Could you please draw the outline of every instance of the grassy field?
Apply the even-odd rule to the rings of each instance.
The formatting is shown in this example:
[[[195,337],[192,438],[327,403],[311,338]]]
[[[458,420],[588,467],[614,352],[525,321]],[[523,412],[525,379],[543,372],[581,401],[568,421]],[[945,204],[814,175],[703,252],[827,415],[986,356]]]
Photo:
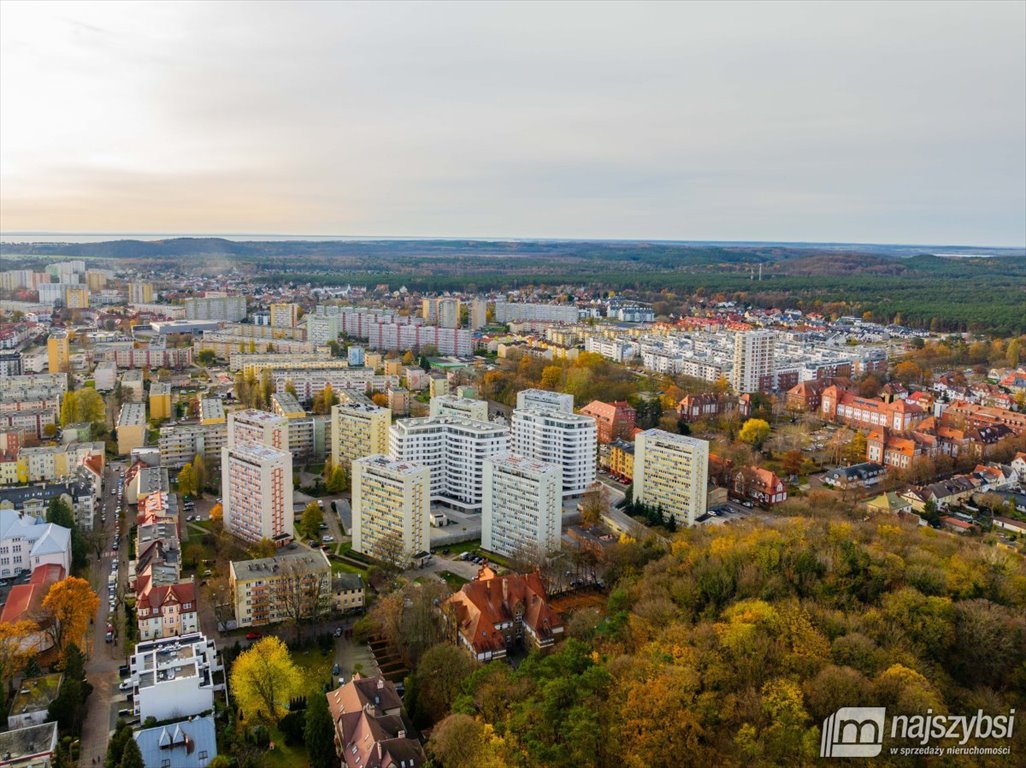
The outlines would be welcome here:
[[[444,570],[438,572],[438,576],[444,580],[447,584],[455,590],[459,590],[463,585],[469,583],[469,580],[450,571]]]

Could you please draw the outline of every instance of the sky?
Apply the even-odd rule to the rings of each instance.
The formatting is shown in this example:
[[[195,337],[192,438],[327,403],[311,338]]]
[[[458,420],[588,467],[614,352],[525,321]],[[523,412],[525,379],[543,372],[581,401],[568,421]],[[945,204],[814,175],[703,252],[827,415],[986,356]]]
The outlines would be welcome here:
[[[5,2],[0,3],[0,232],[302,233],[308,235],[811,241],[1023,246],[1026,242],[1026,2],[686,3],[173,3]]]

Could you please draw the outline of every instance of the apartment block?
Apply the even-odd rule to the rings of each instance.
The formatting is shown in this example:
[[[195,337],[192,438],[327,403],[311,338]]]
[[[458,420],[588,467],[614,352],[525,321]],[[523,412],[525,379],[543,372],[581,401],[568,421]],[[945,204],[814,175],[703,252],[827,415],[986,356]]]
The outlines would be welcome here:
[[[734,340],[734,355],[732,375],[732,385],[736,393],[750,393],[774,389],[773,375],[774,371],[774,349],[776,334],[771,331],[747,331],[736,333]]]
[[[152,284],[147,282],[132,282],[128,284],[127,290],[128,302],[131,304],[148,304],[153,302],[154,298],[154,293]]]
[[[160,420],[172,418],[173,414],[172,407],[172,387],[170,383],[164,382],[155,382],[150,386],[149,397],[149,402],[150,418],[156,420]]]
[[[500,323],[506,323],[518,321],[542,321],[556,323],[572,323],[577,322],[579,315],[577,307],[573,305],[566,305],[531,303],[512,303],[504,301],[495,301],[495,320]]]
[[[289,436],[288,421],[285,417],[264,411],[253,409],[232,412],[228,418],[228,446],[234,448],[249,445],[261,445],[287,452],[289,448]]]
[[[229,587],[238,627],[255,627],[290,620],[310,620],[326,614],[333,609],[332,568],[324,551],[319,549],[300,549],[276,553],[273,557],[230,562]]]
[[[135,402],[126,402],[121,407],[116,428],[118,453],[123,456],[130,454],[132,450],[142,447],[145,443],[147,425],[146,416],[146,408],[143,403]]]
[[[219,397],[204,397],[199,399],[199,418],[200,424],[205,425],[221,424],[226,423],[226,415],[223,402]]]
[[[133,713],[143,720],[153,716],[157,721],[187,718],[213,709],[213,697],[215,690],[224,690],[224,683],[217,679],[218,674],[223,672],[223,666],[218,658],[214,642],[198,632],[172,637],[138,642],[129,664],[131,689],[134,694]]]
[[[479,510],[483,502],[483,466],[486,459],[509,450],[509,429],[504,425],[464,418],[435,416],[402,420],[393,424],[390,430],[390,455],[400,462],[415,463],[429,468],[431,478],[430,491],[431,499],[444,502],[463,509]]]
[[[298,325],[299,309],[298,305],[294,303],[274,303],[270,305],[270,326],[273,328],[294,328]]]
[[[222,449],[221,465],[223,517],[226,530],[247,541],[254,543],[267,538],[281,547],[293,538],[294,529],[292,462],[290,453],[257,443],[234,444],[229,436],[229,444]]]
[[[511,429],[513,453],[560,467],[562,474],[562,495],[571,496],[582,494],[595,480],[597,460],[597,427],[595,419],[589,416],[560,410],[534,410],[530,408],[519,407],[513,412]],[[518,395],[518,401],[530,405],[531,401]]]
[[[340,404],[332,407],[331,446],[331,455],[333,463],[348,470],[354,460],[375,454],[384,454],[388,452],[389,432],[391,421],[391,410],[368,403],[354,402]]]
[[[635,437],[633,488],[635,501],[654,507],[661,507],[665,514],[672,515],[678,525],[692,525],[706,510],[709,452],[708,442],[686,436],[673,434],[657,429],[648,429]]]
[[[482,548],[509,557],[522,553],[546,554],[560,549],[562,513],[562,473],[559,467],[508,453],[493,456],[484,463],[484,497],[482,511]]]
[[[221,460],[221,451],[227,441],[227,425],[222,423],[205,426],[195,422],[171,426],[162,426],[159,433],[158,444],[162,465],[174,469],[178,469],[191,462],[196,454],[200,454],[209,466],[219,464]]]
[[[429,416],[449,416],[474,419],[480,421],[488,421],[488,401],[459,397],[455,395],[444,394],[439,396],[434,396],[430,398]]]
[[[528,389],[518,392],[516,409],[520,410],[543,411],[554,411],[568,413],[573,413],[574,405],[573,395],[537,389]]]
[[[372,455],[355,460],[352,465],[352,541],[354,550],[373,557],[386,555],[404,558],[430,550],[429,529],[431,472],[429,468],[416,463],[392,459],[383,455]]]
[[[47,339],[48,372],[51,374],[66,373],[70,368],[70,339],[68,334],[62,331],[58,331],[51,334]]]
[[[121,385],[124,397],[129,400],[136,403],[142,403],[144,392],[144,384],[143,371],[139,369],[126,370],[121,376]]]
[[[190,298],[185,300],[186,318],[190,320],[213,320],[229,322],[236,322],[244,319],[246,315],[246,298],[242,296],[227,296],[223,297]]]

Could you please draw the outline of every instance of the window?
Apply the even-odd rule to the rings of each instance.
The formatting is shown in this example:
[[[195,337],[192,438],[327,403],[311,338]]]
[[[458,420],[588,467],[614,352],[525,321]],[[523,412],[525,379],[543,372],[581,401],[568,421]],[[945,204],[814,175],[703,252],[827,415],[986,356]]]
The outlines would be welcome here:
[[[161,768],[170,768],[171,762],[170,758],[166,758],[162,760],[161,764]]]
[[[208,756],[208,752],[205,750],[203,750],[199,752],[198,757],[200,760],[206,760]]]

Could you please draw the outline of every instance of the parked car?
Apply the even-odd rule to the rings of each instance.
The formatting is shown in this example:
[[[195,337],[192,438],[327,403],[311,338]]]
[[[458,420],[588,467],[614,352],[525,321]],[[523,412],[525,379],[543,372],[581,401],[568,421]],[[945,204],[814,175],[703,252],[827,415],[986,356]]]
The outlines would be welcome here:
[[[332,675],[335,676],[339,675],[341,671],[340,665],[336,663],[336,664],[333,665],[332,670]]]
[[[113,639],[113,632],[109,631],[107,631],[105,637],[105,642],[109,644],[110,643],[112,643]]]
[[[118,717],[128,717],[132,714],[131,710],[124,708],[118,710]]]
[[[326,535],[322,537],[322,541],[326,543],[331,543],[335,541],[335,538],[331,535]]]
[[[245,634],[245,639],[252,641],[257,640],[262,638],[262,634],[259,632],[252,631]]]
[[[119,691],[127,691],[131,690],[133,686],[131,681],[126,680],[120,683],[118,687]]]

